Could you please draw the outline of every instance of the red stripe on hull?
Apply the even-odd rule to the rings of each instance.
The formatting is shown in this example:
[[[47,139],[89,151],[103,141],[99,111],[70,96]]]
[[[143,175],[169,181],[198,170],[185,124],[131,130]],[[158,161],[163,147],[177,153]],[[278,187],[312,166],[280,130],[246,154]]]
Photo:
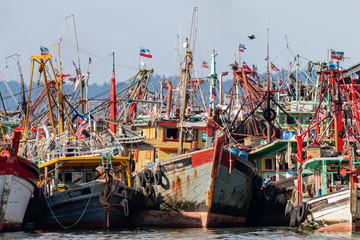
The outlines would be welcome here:
[[[245,225],[246,218],[240,217],[229,216],[218,214],[210,213],[209,217],[207,212],[180,212],[170,211],[150,210],[146,210],[135,213],[132,220],[134,226],[141,227],[165,227],[188,228],[196,228],[219,227],[217,226],[226,227],[240,227]]]
[[[208,151],[204,151],[197,153],[195,153],[191,155],[192,161],[192,167],[196,167],[213,161],[214,153],[214,149],[212,149]]]

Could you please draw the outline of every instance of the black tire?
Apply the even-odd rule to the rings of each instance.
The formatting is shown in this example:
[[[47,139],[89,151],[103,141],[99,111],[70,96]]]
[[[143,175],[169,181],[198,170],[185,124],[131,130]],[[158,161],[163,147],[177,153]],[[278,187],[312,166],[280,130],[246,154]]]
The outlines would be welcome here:
[[[305,221],[307,214],[307,203],[305,202],[301,202],[301,203],[298,209],[297,214],[297,219],[298,223],[300,223],[304,221]]]
[[[285,209],[285,216],[289,215],[290,216],[292,212],[293,208],[293,206],[292,202],[288,201],[286,206]]]
[[[155,173],[155,182],[157,185],[161,185],[162,183],[162,172],[159,170],[158,169]]]
[[[149,169],[146,169],[144,173],[145,180],[147,183],[152,184],[154,181],[154,176],[153,172]]]
[[[264,110],[264,115],[263,115],[265,120],[267,120],[269,122],[273,121],[276,117],[276,113],[273,109],[269,108],[268,108]]]
[[[145,190],[145,194],[148,198],[152,198],[154,196],[155,192],[153,186],[149,185],[146,185]]]
[[[140,173],[142,172],[138,173],[138,176],[139,184],[141,187],[145,187],[146,183],[144,173]]]
[[[290,227],[297,227],[298,225],[297,214],[299,207],[297,206],[295,206],[292,211],[290,217]]]
[[[272,184],[268,184],[264,187],[263,191],[264,195],[264,197],[267,201],[271,201],[274,200],[274,199],[276,195],[276,190],[274,185]]]

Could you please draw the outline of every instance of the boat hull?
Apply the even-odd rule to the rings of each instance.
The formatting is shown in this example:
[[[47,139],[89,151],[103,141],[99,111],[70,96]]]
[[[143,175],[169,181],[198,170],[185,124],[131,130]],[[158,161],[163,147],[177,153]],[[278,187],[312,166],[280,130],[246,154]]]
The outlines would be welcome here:
[[[8,156],[4,155],[0,157],[0,197],[1,195],[0,204],[0,231],[15,231],[20,230],[29,201],[36,187],[36,182],[39,177],[39,170],[37,166],[28,160],[19,156]]]
[[[222,143],[217,139],[214,148],[202,150],[172,158],[152,165],[146,168],[154,173],[160,169],[162,176],[162,183],[159,185],[155,183],[146,183],[154,188],[154,196],[145,198],[145,209],[135,214],[133,220],[134,226],[159,227],[232,227],[245,225],[247,216],[249,209],[253,191],[253,180],[258,171],[247,161],[223,149]],[[141,188],[141,183],[137,182],[137,187]],[[144,194],[147,195],[144,187]]]
[[[0,175],[1,202],[1,219],[0,228],[4,231],[15,231],[20,230],[29,201],[35,187],[32,183],[15,175]]]
[[[95,181],[85,184],[79,188],[68,190],[48,196],[43,201],[44,208],[39,211],[39,216],[37,222],[37,227],[44,229],[92,229],[115,228],[120,228],[129,226],[129,220],[133,207],[132,199],[134,195],[133,189],[125,186],[123,182],[115,180],[111,188],[112,193],[106,193],[106,186],[105,182]]]
[[[329,224],[330,223],[349,222],[351,218],[350,207],[350,189],[344,189],[339,191],[331,193],[308,200],[308,205],[309,213],[306,219],[310,222],[316,222],[316,224],[322,225],[325,223]]]

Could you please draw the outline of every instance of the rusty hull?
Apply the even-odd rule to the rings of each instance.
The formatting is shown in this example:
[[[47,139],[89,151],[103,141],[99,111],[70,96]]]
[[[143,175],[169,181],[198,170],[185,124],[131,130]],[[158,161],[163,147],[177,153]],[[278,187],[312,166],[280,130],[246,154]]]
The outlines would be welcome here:
[[[213,148],[207,149],[185,154],[150,165],[145,169],[150,169],[155,173],[156,169],[161,169],[162,175],[162,185],[151,184],[155,190],[155,196],[151,198],[145,198],[143,210],[134,215],[132,221],[133,225],[142,227],[225,227],[244,226],[248,213],[253,192],[253,179],[257,172],[256,168],[247,161],[223,149],[222,139],[217,139]],[[136,182],[136,187],[141,188],[138,182]]]

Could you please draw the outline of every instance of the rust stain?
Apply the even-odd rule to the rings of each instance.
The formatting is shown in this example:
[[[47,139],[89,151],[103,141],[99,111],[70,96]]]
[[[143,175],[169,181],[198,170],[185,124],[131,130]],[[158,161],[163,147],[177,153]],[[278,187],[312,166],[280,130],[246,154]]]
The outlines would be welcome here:
[[[194,169],[194,179],[198,178],[197,177],[197,171],[198,170]]]
[[[183,196],[181,182],[181,178],[178,176],[177,175],[175,182],[175,192],[176,192],[175,194],[181,198],[182,200],[183,198]]]
[[[165,197],[166,202],[169,202],[170,200],[168,193]]]
[[[236,193],[236,191],[234,188],[231,194],[231,201],[233,201],[235,197]]]

